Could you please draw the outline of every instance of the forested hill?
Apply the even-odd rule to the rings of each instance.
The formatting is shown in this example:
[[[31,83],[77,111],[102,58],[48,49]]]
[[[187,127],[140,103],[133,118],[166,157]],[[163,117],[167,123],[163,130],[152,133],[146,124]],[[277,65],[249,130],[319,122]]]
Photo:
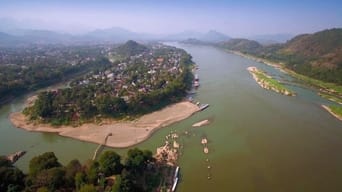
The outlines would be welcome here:
[[[139,54],[144,52],[148,50],[148,48],[147,47],[132,40],[129,40],[124,44],[118,47],[116,51],[117,53],[118,54],[122,56],[131,56]]]
[[[238,39],[231,40],[227,42],[221,43],[218,45],[227,49],[238,51],[278,62],[282,62],[289,68],[301,74],[325,81],[340,84],[342,84],[342,29],[330,29],[311,34],[306,34],[297,36],[285,43],[266,46],[263,46],[254,41]]]
[[[242,39],[238,38],[240,39],[232,39],[226,42],[222,42],[218,45],[224,48],[232,50],[250,54],[254,54],[260,51],[263,47],[262,45],[255,41],[246,39]]]

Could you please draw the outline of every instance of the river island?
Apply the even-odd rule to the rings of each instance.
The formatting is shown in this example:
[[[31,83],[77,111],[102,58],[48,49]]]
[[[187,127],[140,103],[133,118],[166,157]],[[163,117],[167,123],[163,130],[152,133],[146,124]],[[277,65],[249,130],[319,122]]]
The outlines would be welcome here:
[[[255,80],[261,87],[265,89],[274,91],[281,94],[289,96],[294,96],[295,94],[295,93],[286,88],[280,83],[276,80],[271,77],[264,72],[260,70],[255,67],[248,67],[247,69],[252,75]]]

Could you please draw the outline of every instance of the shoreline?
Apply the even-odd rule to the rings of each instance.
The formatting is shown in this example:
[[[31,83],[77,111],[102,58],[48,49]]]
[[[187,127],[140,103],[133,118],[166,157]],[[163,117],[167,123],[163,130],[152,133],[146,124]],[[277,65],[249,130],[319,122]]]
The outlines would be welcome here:
[[[187,101],[183,101],[167,106],[160,110],[144,115],[133,121],[119,121],[109,120],[100,125],[92,123],[85,123],[78,127],[66,126],[55,127],[49,124],[36,124],[29,121],[23,113],[19,112],[11,113],[9,116],[10,121],[15,127],[34,132],[40,132],[55,133],[59,135],[83,141],[99,144],[103,144],[106,146],[116,148],[125,148],[133,146],[146,140],[157,130],[185,119],[191,116],[195,113],[199,111],[199,106]],[[104,143],[105,138],[110,132],[113,136],[108,137],[107,142]]]
[[[327,111],[333,116],[339,120],[342,121],[342,117],[332,111],[329,107],[325,105],[321,105],[321,107],[322,107]]]

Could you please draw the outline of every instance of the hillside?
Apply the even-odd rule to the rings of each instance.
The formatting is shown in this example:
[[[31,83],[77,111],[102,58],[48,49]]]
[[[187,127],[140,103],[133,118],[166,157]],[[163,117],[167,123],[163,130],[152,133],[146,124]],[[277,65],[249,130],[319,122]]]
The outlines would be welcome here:
[[[299,35],[282,44],[276,44],[264,46],[255,41],[244,39],[232,39],[226,42],[217,44],[221,47],[230,50],[238,51],[277,62],[281,62],[285,64],[287,68],[291,69],[298,73],[317,79],[342,85],[342,29],[330,29],[311,34],[307,34]]]
[[[139,54],[145,51],[150,50],[145,46],[140,44],[132,40],[130,40],[125,43],[125,44],[119,46],[116,50],[117,53],[122,56],[131,56]]]
[[[254,54],[258,53],[263,47],[262,45],[255,41],[246,39],[230,39],[230,40],[225,42],[219,43],[219,46],[226,49],[237,51],[239,51],[243,53]]]
[[[312,34],[299,35],[287,42],[283,46],[273,53],[275,57],[282,61],[291,69],[299,73],[315,78],[335,83],[342,84],[342,29],[329,29],[331,30],[326,30]]]

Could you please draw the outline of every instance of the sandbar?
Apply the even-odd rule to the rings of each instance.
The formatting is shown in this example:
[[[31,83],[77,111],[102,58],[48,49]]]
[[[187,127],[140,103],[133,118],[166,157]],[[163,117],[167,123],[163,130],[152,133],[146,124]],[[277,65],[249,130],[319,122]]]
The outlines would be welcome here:
[[[13,113],[9,115],[10,120],[15,127],[24,129],[28,131],[45,132],[56,133],[62,136],[68,137],[80,140],[99,144],[103,144],[109,147],[120,148],[130,147],[148,139],[151,135],[156,130],[187,118],[199,111],[199,107],[196,105],[188,101],[184,101],[167,106],[160,110],[144,115],[133,121],[117,121],[111,120],[105,121],[100,125],[93,123],[85,123],[78,127],[66,126],[55,127],[49,124],[36,124],[29,121],[25,115],[20,112]],[[103,142],[108,134],[111,134],[106,141],[106,143]]]

